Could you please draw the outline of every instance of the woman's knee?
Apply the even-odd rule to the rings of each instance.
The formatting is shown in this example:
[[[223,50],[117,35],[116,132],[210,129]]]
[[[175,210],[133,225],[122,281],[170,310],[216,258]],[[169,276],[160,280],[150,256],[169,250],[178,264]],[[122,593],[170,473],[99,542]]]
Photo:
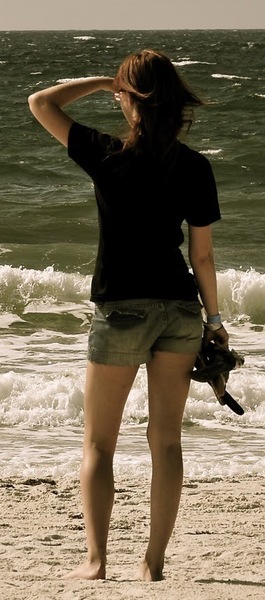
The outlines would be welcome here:
[[[92,442],[85,444],[84,442],[83,451],[83,462],[95,462],[102,465],[112,463],[114,454],[114,449],[112,445],[101,443]]]
[[[147,428],[147,438],[150,450],[153,455],[156,453],[160,455],[166,456],[169,458],[177,459],[182,456],[181,441],[181,432],[177,431],[172,432],[170,427],[166,430],[162,430],[158,427],[154,427],[149,424]]]

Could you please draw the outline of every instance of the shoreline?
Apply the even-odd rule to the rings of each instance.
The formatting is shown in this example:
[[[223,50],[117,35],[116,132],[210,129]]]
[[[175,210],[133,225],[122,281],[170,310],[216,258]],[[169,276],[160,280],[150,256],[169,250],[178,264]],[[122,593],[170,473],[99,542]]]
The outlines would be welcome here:
[[[65,600],[84,600],[92,597],[97,600],[105,600],[108,594],[114,600],[162,600],[211,600],[231,600],[264,598],[265,586],[264,564],[265,558],[264,532],[265,526],[265,477],[249,476],[200,479],[185,478],[177,522],[166,555],[163,582],[147,583],[137,580],[137,570],[146,548],[149,530],[149,475],[142,473],[128,476],[115,475],[115,500],[110,529],[108,549],[107,580],[102,581],[64,580],[60,578],[84,560],[86,551],[84,527],[78,479],[63,478],[8,478],[0,480],[1,511],[0,516],[1,540],[0,544],[2,593],[5,600],[56,600],[59,596]]]

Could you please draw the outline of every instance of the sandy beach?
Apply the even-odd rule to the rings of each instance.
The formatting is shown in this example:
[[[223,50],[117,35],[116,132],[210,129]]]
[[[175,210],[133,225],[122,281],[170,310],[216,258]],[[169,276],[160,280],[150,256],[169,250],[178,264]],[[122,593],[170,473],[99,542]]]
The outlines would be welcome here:
[[[256,476],[235,478],[196,480],[185,479],[177,523],[167,551],[163,581],[149,584],[137,580],[137,568],[146,548],[149,526],[149,475],[116,476],[116,494],[109,539],[107,577],[105,581],[90,582],[78,580],[65,580],[60,577],[84,560],[86,549],[82,511],[78,481],[67,477],[59,479],[25,479],[13,478],[0,481],[1,505],[0,523],[1,531],[1,600],[54,600],[60,598],[64,600],[104,600],[109,597],[113,600],[160,600],[164,598],[168,600],[225,600],[260,599],[265,597],[265,478]]]

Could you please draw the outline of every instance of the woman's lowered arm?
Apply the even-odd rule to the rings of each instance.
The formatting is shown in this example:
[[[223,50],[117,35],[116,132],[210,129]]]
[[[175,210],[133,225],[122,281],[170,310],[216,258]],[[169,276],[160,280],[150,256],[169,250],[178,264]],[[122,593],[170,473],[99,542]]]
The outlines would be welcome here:
[[[212,317],[217,316],[219,312],[217,290],[217,283],[214,259],[212,242],[211,225],[204,227],[196,227],[189,225],[189,257],[200,295],[207,317]],[[213,340],[220,346],[224,348],[228,348],[228,334],[224,327],[220,325],[220,328],[213,331],[205,329],[204,336],[204,341],[207,342]]]

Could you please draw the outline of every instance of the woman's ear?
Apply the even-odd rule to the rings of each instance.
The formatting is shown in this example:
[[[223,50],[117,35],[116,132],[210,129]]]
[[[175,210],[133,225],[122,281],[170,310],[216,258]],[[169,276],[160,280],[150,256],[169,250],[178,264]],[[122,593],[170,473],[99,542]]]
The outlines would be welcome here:
[[[132,126],[138,117],[137,105],[136,104],[133,99],[131,94],[127,92],[121,90],[120,95],[120,102],[123,113],[129,124]]]

